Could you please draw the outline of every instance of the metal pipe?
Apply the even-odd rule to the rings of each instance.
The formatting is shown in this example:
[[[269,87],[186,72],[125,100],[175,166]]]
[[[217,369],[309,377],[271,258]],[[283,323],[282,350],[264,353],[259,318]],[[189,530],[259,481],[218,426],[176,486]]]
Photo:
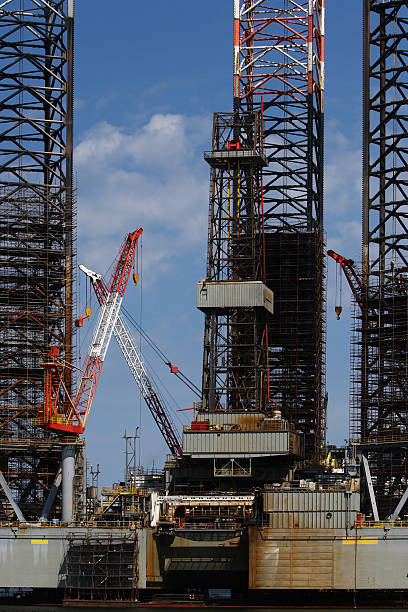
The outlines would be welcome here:
[[[389,517],[391,521],[399,520],[398,519],[399,515],[408,498],[408,487],[407,487],[401,499],[393,513]]]
[[[75,447],[68,445],[63,448],[62,453],[62,522],[71,522],[73,517],[73,483],[75,472]]]
[[[59,488],[61,484],[62,478],[62,470],[61,465],[58,470],[46,501],[43,508],[40,518],[40,521],[46,521],[48,518],[50,512],[53,505]]]
[[[369,465],[367,458],[363,453],[361,457],[363,465],[365,472],[368,489],[373,513],[373,517],[375,521],[379,521],[379,517],[376,500]]]

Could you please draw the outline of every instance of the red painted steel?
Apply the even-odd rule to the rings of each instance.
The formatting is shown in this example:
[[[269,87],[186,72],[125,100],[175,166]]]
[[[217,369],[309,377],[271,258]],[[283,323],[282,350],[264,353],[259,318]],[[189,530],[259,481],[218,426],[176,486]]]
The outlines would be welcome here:
[[[92,350],[92,345],[74,400],[70,395],[64,383],[64,370],[72,366],[61,361],[52,349],[43,363],[45,371],[45,392],[44,405],[40,410],[40,424],[47,429],[60,433],[75,433],[80,434],[84,432],[89,415],[102,368],[104,355],[100,355],[100,352]],[[138,240],[143,230],[140,228],[125,238],[111,279],[109,291],[105,298],[117,296],[120,300],[124,294],[132,268]]]

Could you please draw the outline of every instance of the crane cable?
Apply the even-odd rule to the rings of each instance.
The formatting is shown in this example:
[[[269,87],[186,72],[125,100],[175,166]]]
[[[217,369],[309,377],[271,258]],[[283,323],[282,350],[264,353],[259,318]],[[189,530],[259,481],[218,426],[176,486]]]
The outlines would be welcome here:
[[[336,268],[336,277],[335,300],[335,312],[337,316],[337,320],[340,320],[340,316],[342,311],[342,271],[336,261],[335,270]]]
[[[161,360],[164,364],[168,366],[173,374],[198,397],[201,399],[202,396],[201,389],[177,367],[170,360],[160,348],[149,336],[129,311],[122,304],[121,311],[122,313],[128,321],[136,330]],[[139,277],[139,258],[137,258],[136,265],[136,273],[134,270],[133,282],[141,280],[141,287],[143,287],[142,282],[142,278]],[[95,298],[90,290],[90,305]],[[104,276],[107,277],[113,264],[112,263],[108,270]],[[142,267],[142,251],[141,249],[140,258],[140,264]],[[86,339],[89,333],[88,329],[82,342]],[[142,294],[141,296],[141,311],[142,309]],[[136,255],[138,255],[138,251],[136,251]],[[89,299],[87,295],[85,299]]]
[[[178,367],[173,365],[169,359],[156,343],[152,340],[127,309],[122,306],[122,311],[127,319],[135,328],[155,353],[164,363],[170,367],[171,372],[193,392],[199,397],[201,398],[201,391],[198,386],[185,375]]]

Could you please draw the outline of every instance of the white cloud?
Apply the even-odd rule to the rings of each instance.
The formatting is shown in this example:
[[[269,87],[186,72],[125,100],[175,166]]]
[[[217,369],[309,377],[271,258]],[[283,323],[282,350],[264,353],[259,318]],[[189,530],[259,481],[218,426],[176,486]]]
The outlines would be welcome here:
[[[325,203],[326,209],[332,216],[338,218],[351,212],[355,218],[356,206],[361,208],[362,166],[361,150],[360,146],[348,140],[345,135],[341,132],[332,124],[327,131],[325,178]]]
[[[132,132],[104,121],[95,125],[88,130],[75,150],[75,161],[79,177],[79,198],[78,202],[81,256],[84,262],[103,270],[107,268],[126,233],[142,225],[145,231],[145,265],[155,270],[156,276],[168,268],[171,259],[188,251],[190,258],[198,249],[204,253],[207,230],[208,192],[208,168],[202,160],[202,150],[206,147],[209,131],[209,120],[199,117],[186,117],[174,114],[155,114],[146,124],[137,126]]]

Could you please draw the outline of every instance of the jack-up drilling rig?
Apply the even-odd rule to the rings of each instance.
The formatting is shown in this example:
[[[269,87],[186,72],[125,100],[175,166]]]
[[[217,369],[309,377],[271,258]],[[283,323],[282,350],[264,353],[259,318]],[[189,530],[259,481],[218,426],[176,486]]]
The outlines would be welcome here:
[[[106,601],[134,602],[141,588],[149,598],[156,588],[191,599],[207,597],[212,588],[225,588],[252,603],[304,603],[305,597],[317,604],[334,598],[349,605],[380,598],[406,600],[406,544],[408,524],[403,516],[408,496],[406,469],[407,364],[406,151],[406,71],[408,8],[405,0],[364,0],[363,265],[360,274],[347,259],[334,254],[353,287],[356,305],[351,420],[352,443],[347,448],[328,448],[325,443],[325,367],[323,185],[324,50],[324,0],[234,0],[234,86],[232,111],[214,115],[212,149],[204,154],[211,171],[207,275],[197,286],[197,307],[205,314],[202,401],[190,426],[184,427],[182,444],[169,436],[169,447],[178,457],[166,460],[162,475],[126,474],[126,481],[103,488],[100,501],[91,487],[91,515],[63,506],[62,521],[27,523],[23,520],[39,516],[46,494],[45,518],[59,482],[60,444],[71,444],[60,432],[65,426],[83,429],[99,365],[92,360],[90,387],[71,402],[72,376],[59,370],[61,362],[72,363],[72,289],[74,214],[72,195],[72,0],[8,0],[0,4],[0,63],[5,103],[0,106],[1,214],[4,242],[0,248],[2,293],[0,364],[0,445],[1,451],[0,484],[16,507],[2,506],[7,518],[18,507],[25,512],[0,530],[7,543],[0,558],[1,587],[45,587],[64,594],[69,603]],[[152,391],[141,360],[118,318],[111,317],[105,330],[116,328],[129,364],[155,419],[164,417],[160,406],[149,404]],[[67,390],[58,404],[55,392],[44,396],[41,359],[55,345],[60,351],[47,365],[47,389]],[[80,464],[69,450],[62,452],[66,472],[62,488],[80,476]],[[99,283],[99,300],[105,313],[112,292]],[[360,482],[363,475],[369,495],[360,501]],[[38,554],[38,546],[47,547],[47,554]],[[166,433],[167,419],[158,423]]]

